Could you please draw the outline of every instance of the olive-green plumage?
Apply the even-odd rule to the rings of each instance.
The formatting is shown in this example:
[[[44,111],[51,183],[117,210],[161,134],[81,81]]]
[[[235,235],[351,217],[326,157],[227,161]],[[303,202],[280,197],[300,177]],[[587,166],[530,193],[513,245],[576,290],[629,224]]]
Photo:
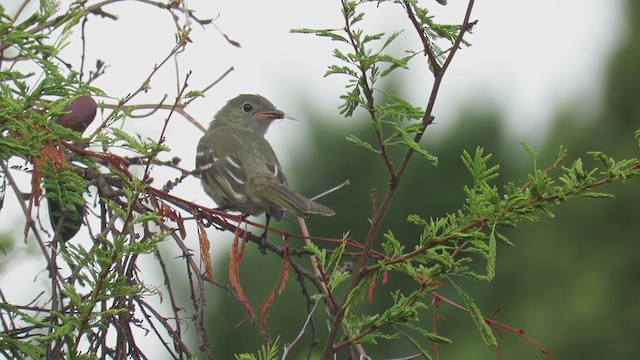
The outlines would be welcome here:
[[[303,218],[311,213],[327,216],[335,215],[332,210],[306,198],[293,189],[287,186],[286,179],[274,151],[264,136],[270,124],[276,119],[283,119],[286,115],[277,109],[266,99],[259,95],[242,94],[231,100],[216,114],[207,131],[198,144],[196,160],[196,165],[202,177],[202,184],[207,194],[222,208],[241,212],[245,214],[256,215],[266,212],[268,216],[281,220],[285,210]]]

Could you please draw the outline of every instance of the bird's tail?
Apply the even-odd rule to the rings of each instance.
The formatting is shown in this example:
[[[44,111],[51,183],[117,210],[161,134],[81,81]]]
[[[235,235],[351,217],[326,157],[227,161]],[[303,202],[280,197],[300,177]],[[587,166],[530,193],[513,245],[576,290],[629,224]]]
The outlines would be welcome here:
[[[282,208],[291,212],[297,216],[301,217],[305,217],[311,214],[315,214],[325,216],[331,216],[335,214],[333,210],[327,207],[306,198],[294,190],[284,185],[276,185],[272,187],[274,192],[269,201]]]

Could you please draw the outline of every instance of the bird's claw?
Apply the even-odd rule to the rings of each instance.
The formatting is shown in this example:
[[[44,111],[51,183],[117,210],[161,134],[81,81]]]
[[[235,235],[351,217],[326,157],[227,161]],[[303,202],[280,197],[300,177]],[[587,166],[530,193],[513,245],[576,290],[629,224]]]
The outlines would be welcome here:
[[[265,243],[266,245],[267,235],[267,231],[265,230],[261,235],[259,238],[259,248],[262,255],[266,255],[267,253]]]

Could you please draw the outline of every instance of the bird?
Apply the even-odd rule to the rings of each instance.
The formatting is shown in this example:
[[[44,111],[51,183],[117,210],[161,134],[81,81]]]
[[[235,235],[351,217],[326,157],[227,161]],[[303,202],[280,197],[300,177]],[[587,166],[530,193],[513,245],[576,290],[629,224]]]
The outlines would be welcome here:
[[[289,212],[299,217],[306,217],[311,214],[330,216],[336,214],[332,209],[308,199],[287,184],[286,176],[273,149],[264,136],[272,122],[277,119],[291,118],[278,109],[265,97],[255,94],[241,94],[227,102],[214,117],[205,133],[198,143],[196,155],[196,170],[200,173],[202,185],[206,193],[216,202],[219,210],[237,211],[247,215],[259,215],[266,212],[266,227],[268,227],[270,219],[282,220],[285,212]],[[264,242],[266,241],[266,228],[260,237],[260,251],[265,254]]]

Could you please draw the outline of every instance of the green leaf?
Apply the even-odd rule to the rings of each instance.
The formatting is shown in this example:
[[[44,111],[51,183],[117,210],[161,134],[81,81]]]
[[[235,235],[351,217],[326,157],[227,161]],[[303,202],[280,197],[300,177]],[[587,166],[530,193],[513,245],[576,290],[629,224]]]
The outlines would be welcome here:
[[[424,359],[431,360],[432,358],[428,351],[422,347],[419,343],[408,334],[401,330],[397,327],[395,327],[398,332],[413,345],[416,350],[421,354]]]
[[[506,245],[511,246],[515,246],[515,244],[508,239],[508,238],[501,234],[497,232],[495,232],[497,240]]]
[[[14,339],[10,336],[5,334],[4,332],[0,332],[0,348],[9,350],[12,349],[17,349],[22,355],[32,359],[44,358],[46,354],[45,347],[36,345],[36,341],[30,340],[26,340],[22,341]]]
[[[427,221],[420,216],[416,214],[409,214],[407,218],[407,221],[416,225],[424,227],[428,226],[429,224]]]
[[[405,69],[409,69],[408,64],[409,60],[414,57],[417,53],[415,53],[402,58],[395,58],[391,57],[392,61],[389,61],[391,65],[386,69],[380,73],[380,77],[385,77],[395,70],[399,68]]]
[[[450,279],[449,279],[451,283],[458,293],[462,299],[465,305],[468,310],[471,317],[479,331],[486,345],[497,346],[498,344],[494,334],[491,328],[484,319],[480,310],[475,303],[472,298],[468,295]]]
[[[333,266],[337,269],[339,265],[339,263],[346,248],[347,243],[345,238],[341,244],[341,245],[336,248],[335,249],[331,255],[326,265],[326,268],[329,268]],[[323,251],[327,251],[325,250],[323,249]],[[322,253],[325,254],[326,257],[326,253]]]
[[[345,66],[331,65],[324,75],[325,77],[330,75],[339,74],[349,75],[352,76],[357,77],[357,73],[353,70],[347,66]]]
[[[347,55],[343,54],[338,48],[334,49],[333,54],[334,57],[343,61],[348,62],[350,61]]]
[[[405,248],[400,241],[397,240],[391,230],[387,230],[383,235],[386,240],[382,245],[384,250],[386,254],[392,257],[400,257],[403,253]]]
[[[197,90],[191,90],[193,91],[189,91],[186,95],[185,93],[184,98],[192,98],[201,97],[205,97],[205,93],[203,91]]]
[[[536,160],[537,156],[537,151],[529,144],[524,140],[522,140],[521,143],[522,145],[525,149],[532,160]]]
[[[595,198],[612,199],[616,197],[612,194],[604,193],[600,192],[586,191],[585,192],[581,192],[577,194],[578,196],[583,197]]]
[[[43,161],[41,168],[41,172],[43,176],[43,185],[48,203],[49,207],[49,216],[52,227],[58,236],[65,241],[70,239],[78,232],[82,225],[84,213],[85,202],[83,195],[86,185],[85,181],[75,168],[69,165],[61,166],[57,168],[49,161]]]
[[[477,147],[473,159],[465,149],[461,158],[465,166],[474,178],[474,188],[484,187],[488,182],[498,177],[499,165],[495,165],[489,168],[487,165],[488,161],[492,158],[492,154],[483,155],[484,148],[480,147]]]
[[[363,13],[359,13],[352,16],[350,16],[350,26],[352,26],[358,22],[362,20],[365,14],[365,13],[361,12]]]
[[[425,114],[425,110],[423,108],[415,106],[413,104],[398,96],[384,91],[380,91],[384,96],[387,102],[383,104],[377,104],[375,108],[377,112],[381,113],[383,117],[389,115],[397,122],[405,120],[412,120],[417,119],[422,120]],[[415,122],[403,128],[406,131],[410,133],[417,133],[425,129],[422,122]]]
[[[414,325],[411,323],[407,323],[405,324],[401,324],[405,327],[413,330],[419,333],[430,341],[441,344],[450,344],[454,342],[448,338],[435,334],[424,329],[419,326]]]
[[[496,223],[493,223],[491,231],[489,235],[489,242],[487,258],[486,273],[487,281],[491,281],[495,275],[497,247],[496,232]]]
[[[378,40],[382,38],[385,34],[386,33],[378,33],[370,35],[365,35],[364,40],[363,38],[363,43],[366,43],[372,41]]]
[[[346,137],[346,141],[347,140],[353,143],[366,149],[374,152],[378,154],[380,153],[380,151],[376,149],[375,150],[371,144],[360,139],[356,136],[354,135],[350,135]]]
[[[280,345],[279,342],[280,338],[278,337],[275,341],[269,344],[265,344],[261,346],[260,350],[258,352],[258,356],[254,355],[255,354],[243,353],[234,355],[236,360],[274,360],[278,359],[278,354]]]
[[[303,247],[314,254],[320,266],[324,269],[326,269],[326,249],[321,249],[316,245],[312,243],[307,244]]]
[[[336,33],[337,30],[325,29],[313,29],[303,28],[301,29],[291,29],[290,31],[291,33],[314,34],[321,37],[327,37],[334,41],[345,42],[349,42],[346,38]]]
[[[329,289],[333,290],[334,289],[339,285],[351,278],[351,273],[348,271],[343,271],[336,268],[336,270],[331,273],[328,284]]]
[[[403,31],[396,31],[392,33],[388,36],[381,48],[380,51],[384,50],[387,46],[391,44],[402,32]]]
[[[410,148],[420,155],[425,159],[431,163],[432,165],[437,166],[438,162],[438,157],[434,156],[429,153],[418,144],[409,133],[407,133],[405,129],[402,128],[398,125],[394,125],[403,142],[403,144]]]

